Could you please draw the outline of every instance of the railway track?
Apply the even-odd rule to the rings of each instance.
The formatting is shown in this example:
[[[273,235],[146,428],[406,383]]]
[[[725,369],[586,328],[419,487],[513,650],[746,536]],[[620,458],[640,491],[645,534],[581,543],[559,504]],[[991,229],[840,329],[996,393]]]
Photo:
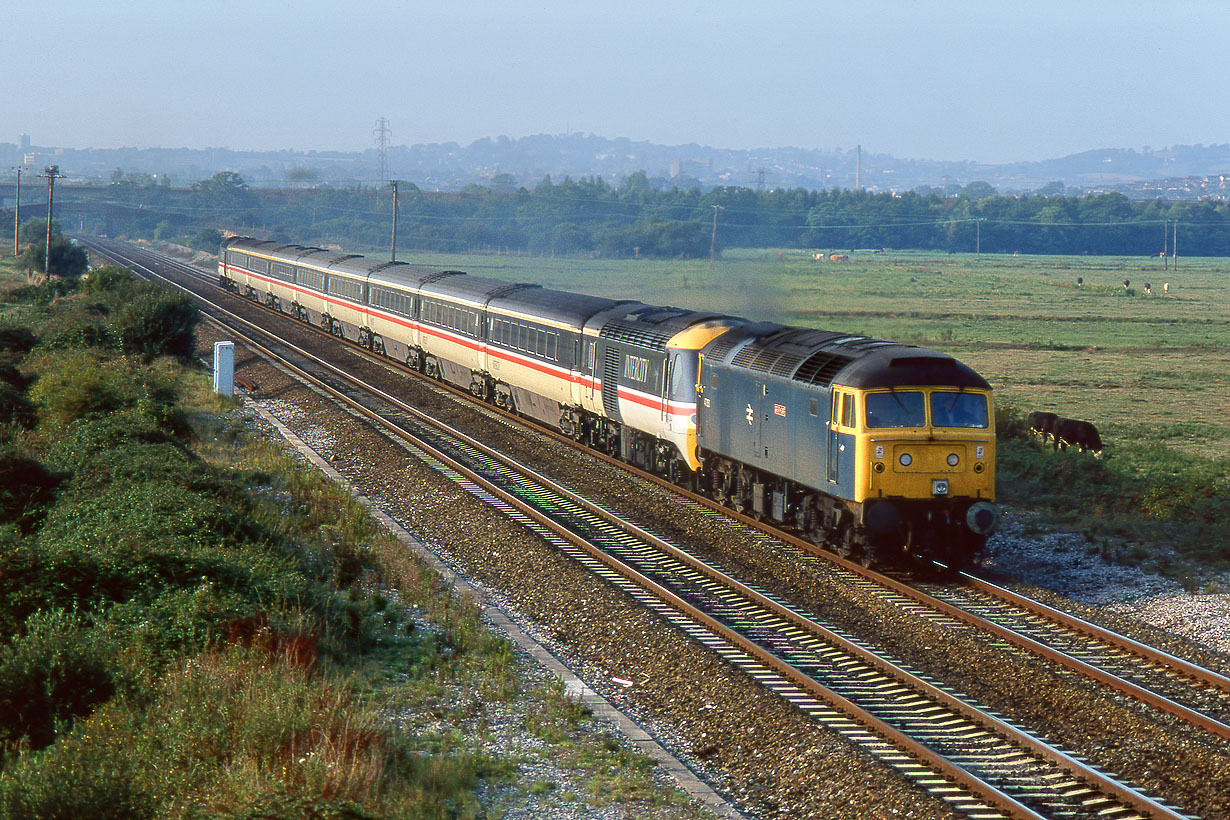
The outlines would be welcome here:
[[[960,697],[873,652],[861,639],[820,623],[772,596],[738,583],[708,565],[590,506],[588,513],[606,522],[567,523],[585,503],[557,487],[546,492],[546,478],[512,466],[476,468],[463,465],[496,457],[454,450],[439,462],[505,506],[568,549],[641,599],[826,725],[865,745],[872,753],[972,816],[1049,817],[1174,817],[1185,816],[1094,769],[1072,755],[1041,743],[1024,731],[963,701]],[[1061,656],[1052,659],[1086,674],[1112,666],[1112,660],[1096,657],[1089,643],[1107,646],[1115,638],[1078,625],[1055,626],[1064,613],[1049,612],[1050,626],[1019,602],[1010,603],[974,586],[929,585],[915,589],[849,565],[859,582],[902,597],[901,607],[927,607],[935,617],[958,618],[1000,636],[1034,652]],[[1167,711],[1224,738],[1225,682],[1170,656],[1123,664],[1129,650],[1123,644],[1103,654],[1118,657],[1117,673],[1105,673],[1129,685],[1126,691],[1145,702],[1167,701]],[[142,266],[155,260],[113,247],[104,251],[123,264]],[[343,401],[358,402],[359,386],[329,386]],[[318,360],[304,364],[301,377],[328,367]],[[1062,653],[1052,647],[1065,641],[1083,645]],[[418,446],[444,453],[449,448],[420,440]],[[1130,657],[1149,654],[1149,647],[1135,646]],[[1190,691],[1176,693],[1175,680],[1183,680]],[[191,271],[202,285],[214,277]],[[388,404],[372,414],[392,416]],[[399,407],[395,415],[400,421],[411,409]],[[1174,700],[1156,693],[1169,686]]]

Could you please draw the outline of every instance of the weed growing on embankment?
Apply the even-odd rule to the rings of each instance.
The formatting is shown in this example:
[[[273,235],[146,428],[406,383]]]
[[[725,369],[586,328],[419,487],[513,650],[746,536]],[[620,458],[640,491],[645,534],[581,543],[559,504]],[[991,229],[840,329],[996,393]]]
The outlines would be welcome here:
[[[458,599],[369,518],[361,506],[318,473],[217,415],[239,405],[208,390],[208,376],[183,358],[183,326],[195,321],[190,306],[111,271],[95,279],[88,292],[37,301],[10,301],[0,311],[0,499],[0,820],[58,817],[193,818],[483,817],[477,785],[508,782],[520,761],[484,751],[484,738],[407,727],[407,703],[447,726],[462,723],[449,704],[461,689],[510,704],[520,694],[509,645],[483,629],[475,604]],[[556,714],[570,747],[576,739],[575,712],[556,689],[531,695]]]

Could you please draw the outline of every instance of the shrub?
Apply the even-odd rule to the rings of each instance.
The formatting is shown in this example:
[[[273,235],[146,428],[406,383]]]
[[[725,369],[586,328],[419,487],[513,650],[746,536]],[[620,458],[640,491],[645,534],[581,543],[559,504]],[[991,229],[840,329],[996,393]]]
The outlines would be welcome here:
[[[1030,430],[1026,414],[1011,405],[997,403],[995,407],[995,431],[998,439],[1030,439]]]
[[[95,465],[101,468],[104,463],[98,459],[110,451],[134,452],[148,445],[169,445],[182,450],[173,432],[141,412],[132,411],[124,413],[113,413],[100,417],[78,419],[58,436],[46,454],[45,461],[55,469],[66,472],[84,475],[85,468]],[[180,460],[180,455],[160,452],[157,457],[172,463]],[[93,470],[96,475],[108,475],[108,470]]]
[[[61,483],[64,476],[51,473],[40,463],[12,445],[0,447],[0,524],[14,524],[23,532],[29,532],[42,520],[54,498],[54,491]]]
[[[56,322],[43,333],[39,344],[40,348],[48,350],[58,350],[80,348],[118,349],[119,345],[114,333],[104,320],[85,314],[76,312],[63,317],[58,317]]]
[[[77,618],[61,611],[33,614],[25,623],[25,633],[0,649],[0,743],[28,742],[30,749],[41,749],[54,741],[59,723],[89,714],[96,705],[110,698],[114,691],[105,641],[97,631],[85,627]]]
[[[130,286],[134,280],[133,274],[130,269],[112,265],[92,269],[83,279],[81,285],[81,292],[92,295],[124,290]]]
[[[123,351],[127,354],[138,355],[149,361],[159,356],[170,355],[186,360],[195,354],[195,328],[200,315],[191,297],[185,294],[177,294],[151,286],[133,289],[129,298],[117,312],[114,319],[114,326],[120,338]]]
[[[88,256],[84,250],[68,239],[54,234],[51,239],[49,273],[54,277],[58,277],[75,282],[88,268]],[[19,264],[28,269],[40,272],[44,271],[47,254],[45,238],[28,246],[19,260]]]
[[[104,368],[99,356],[89,351],[71,350],[51,362],[43,371],[29,392],[30,400],[38,409],[41,419],[54,426],[64,426],[80,418],[108,413],[135,403],[137,396],[132,384],[113,368]]]
[[[134,722],[129,714],[110,706],[104,706],[85,723],[86,729],[72,732],[52,746],[40,752],[23,754],[0,773],[0,820],[151,820],[155,815],[156,803],[154,797],[142,787],[134,759],[132,726],[118,724]]]
[[[0,330],[0,351],[5,351],[23,354],[31,351],[38,342],[38,337],[28,328],[21,326],[2,326]]]
[[[46,282],[36,285],[28,285],[11,289],[5,297],[9,303],[20,304],[38,304],[45,305],[60,297],[64,296],[74,291],[77,283],[77,279],[67,279],[53,278]]]

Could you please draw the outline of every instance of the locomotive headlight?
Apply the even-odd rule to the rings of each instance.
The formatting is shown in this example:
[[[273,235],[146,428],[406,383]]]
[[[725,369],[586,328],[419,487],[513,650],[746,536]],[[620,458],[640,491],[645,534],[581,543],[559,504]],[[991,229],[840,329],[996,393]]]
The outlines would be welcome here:
[[[952,453],[948,455],[946,460],[948,465],[951,467],[956,467],[960,460],[958,454]]]
[[[899,458],[899,463],[903,466],[910,466],[912,463],[912,456],[908,453],[903,453]]]
[[[873,463],[873,468],[874,472],[879,473],[883,473],[885,470],[885,466],[882,461],[878,461]]]

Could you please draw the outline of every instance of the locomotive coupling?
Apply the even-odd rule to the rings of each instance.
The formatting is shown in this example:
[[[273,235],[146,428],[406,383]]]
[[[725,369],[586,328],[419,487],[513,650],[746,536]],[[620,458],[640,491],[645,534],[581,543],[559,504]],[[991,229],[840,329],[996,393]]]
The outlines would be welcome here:
[[[997,528],[1000,518],[1000,511],[995,505],[985,501],[980,501],[970,506],[966,514],[966,522],[970,530],[979,535],[988,535]]]

